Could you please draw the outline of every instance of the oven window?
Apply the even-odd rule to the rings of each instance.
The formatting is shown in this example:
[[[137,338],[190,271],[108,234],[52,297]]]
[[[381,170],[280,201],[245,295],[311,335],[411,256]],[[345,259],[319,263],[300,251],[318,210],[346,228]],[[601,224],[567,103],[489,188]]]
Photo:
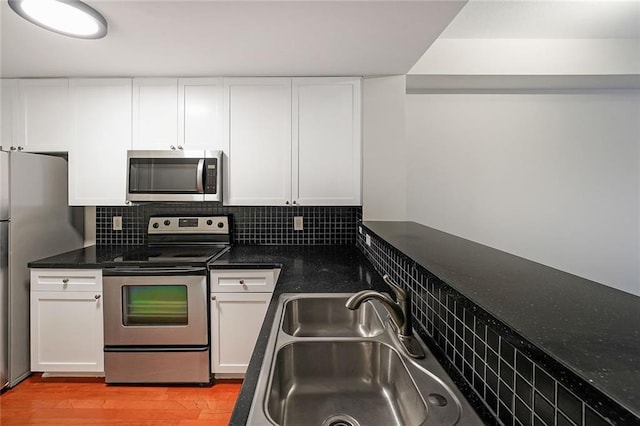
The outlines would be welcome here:
[[[147,285],[143,286],[127,285],[122,288],[123,294],[123,326],[130,326],[178,325],[188,325],[188,316],[187,287],[184,285]]]

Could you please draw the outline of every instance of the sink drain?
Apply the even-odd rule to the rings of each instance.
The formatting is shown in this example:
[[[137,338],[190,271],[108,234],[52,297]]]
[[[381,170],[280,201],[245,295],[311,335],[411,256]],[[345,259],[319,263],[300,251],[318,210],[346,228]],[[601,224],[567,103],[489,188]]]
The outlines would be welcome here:
[[[322,426],[360,426],[359,422],[352,417],[348,415],[344,414],[336,414],[329,417],[323,422]]]

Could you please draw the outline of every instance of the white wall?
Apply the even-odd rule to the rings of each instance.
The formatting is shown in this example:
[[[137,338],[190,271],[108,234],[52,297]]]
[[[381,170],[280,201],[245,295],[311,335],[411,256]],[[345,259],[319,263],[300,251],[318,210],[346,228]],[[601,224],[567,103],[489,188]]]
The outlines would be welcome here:
[[[406,220],[406,187],[405,132],[405,75],[396,76],[365,78],[363,82],[363,220]]]
[[[407,214],[409,220],[429,226],[635,294],[640,294],[640,91],[582,92],[578,93],[480,94],[442,94],[406,95],[408,174]]]

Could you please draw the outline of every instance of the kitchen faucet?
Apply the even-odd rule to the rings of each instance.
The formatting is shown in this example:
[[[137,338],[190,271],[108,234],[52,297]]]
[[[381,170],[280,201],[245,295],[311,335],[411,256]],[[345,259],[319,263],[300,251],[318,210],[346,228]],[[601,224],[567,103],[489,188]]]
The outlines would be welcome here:
[[[413,335],[410,310],[411,302],[410,294],[408,293],[391,280],[389,276],[385,274],[383,277],[384,281],[391,287],[396,296],[397,303],[387,294],[380,293],[373,290],[363,290],[351,296],[347,301],[345,305],[348,309],[354,310],[358,309],[363,302],[373,299],[381,302],[388,312],[390,316],[391,322],[394,327],[400,341],[408,355],[413,358],[424,358],[425,355],[423,349]]]

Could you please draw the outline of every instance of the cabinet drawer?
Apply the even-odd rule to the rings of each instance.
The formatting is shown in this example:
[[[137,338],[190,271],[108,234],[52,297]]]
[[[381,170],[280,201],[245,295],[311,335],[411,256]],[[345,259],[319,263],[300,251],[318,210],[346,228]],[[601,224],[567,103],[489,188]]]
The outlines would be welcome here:
[[[249,292],[266,292],[270,293],[274,291],[275,284],[280,269],[270,269],[268,270],[215,270],[211,271],[211,293],[222,292],[232,292],[236,293]]]
[[[31,291],[83,291],[102,292],[102,270],[91,270],[75,269],[71,270],[61,269],[31,269]]]

